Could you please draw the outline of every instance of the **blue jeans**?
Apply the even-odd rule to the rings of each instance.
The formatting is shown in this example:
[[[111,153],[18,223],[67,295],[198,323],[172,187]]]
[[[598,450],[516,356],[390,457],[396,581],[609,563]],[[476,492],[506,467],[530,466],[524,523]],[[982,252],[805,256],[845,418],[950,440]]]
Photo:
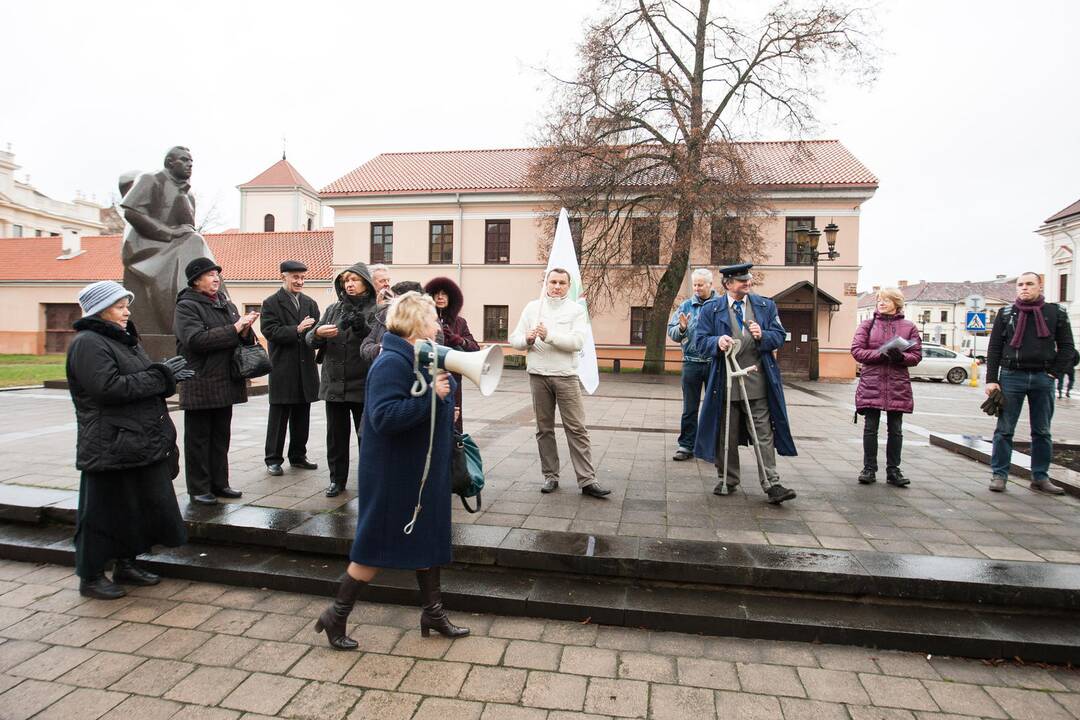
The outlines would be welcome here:
[[[703,389],[707,382],[711,366],[710,362],[683,362],[681,376],[681,386],[683,398],[683,409],[680,432],[678,439],[678,448],[693,452],[697,432],[700,400]]]
[[[1043,371],[1010,370],[1001,368],[999,382],[1005,398],[1005,407],[998,418],[993,440],[991,467],[993,476],[1007,476],[1010,465],[1014,432],[1025,398],[1029,404],[1029,417],[1031,428],[1031,468],[1033,480],[1048,479],[1048,471],[1052,453],[1051,423],[1055,404],[1055,379]]]

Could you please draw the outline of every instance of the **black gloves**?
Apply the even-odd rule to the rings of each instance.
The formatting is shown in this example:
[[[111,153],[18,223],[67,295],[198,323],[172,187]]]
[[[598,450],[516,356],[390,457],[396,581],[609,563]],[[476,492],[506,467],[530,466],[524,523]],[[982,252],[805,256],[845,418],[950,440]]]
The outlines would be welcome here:
[[[981,408],[987,415],[999,417],[1005,405],[1005,399],[1004,395],[1000,389],[996,389],[991,392],[986,401],[982,403]]]
[[[892,364],[902,365],[904,361],[903,353],[897,348],[890,348],[885,354],[889,362]]]
[[[187,360],[182,356],[176,356],[163,361],[162,364],[172,373],[174,381],[179,383],[195,377],[195,372],[187,367]]]

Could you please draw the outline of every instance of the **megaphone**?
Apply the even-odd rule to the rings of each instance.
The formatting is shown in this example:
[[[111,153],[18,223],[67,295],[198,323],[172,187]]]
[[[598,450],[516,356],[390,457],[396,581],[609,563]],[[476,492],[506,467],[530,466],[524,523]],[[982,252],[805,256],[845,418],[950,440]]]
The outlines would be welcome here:
[[[417,340],[415,344],[415,355],[417,363],[430,369],[438,368],[461,374],[475,384],[483,396],[489,396],[494,392],[500,380],[504,362],[501,347],[491,346],[480,351],[470,352],[459,351],[440,345],[429,340]]]

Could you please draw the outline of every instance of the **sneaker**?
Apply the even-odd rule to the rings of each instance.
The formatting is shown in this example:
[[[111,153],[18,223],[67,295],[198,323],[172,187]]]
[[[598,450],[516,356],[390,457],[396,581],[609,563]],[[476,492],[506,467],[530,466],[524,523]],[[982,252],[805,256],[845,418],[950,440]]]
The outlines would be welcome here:
[[[1007,488],[1007,478],[1004,476],[992,476],[989,487],[990,491],[997,492],[1005,492]]]
[[[1044,494],[1055,495],[1062,495],[1065,491],[1061,488],[1055,485],[1047,478],[1036,480],[1032,480],[1030,487],[1033,490]]]
[[[897,487],[905,487],[910,484],[910,480],[906,477],[903,474],[898,468],[895,472],[887,473],[887,483]]]
[[[688,450],[683,448],[679,448],[673,456],[673,460],[678,461],[685,461],[693,458],[693,453]]]
[[[775,484],[768,488],[767,493],[769,503],[778,505],[785,501],[795,499],[797,494],[794,490],[788,489],[779,484]]]
[[[872,484],[876,482],[876,471],[874,470],[864,468],[857,479],[860,484]]]

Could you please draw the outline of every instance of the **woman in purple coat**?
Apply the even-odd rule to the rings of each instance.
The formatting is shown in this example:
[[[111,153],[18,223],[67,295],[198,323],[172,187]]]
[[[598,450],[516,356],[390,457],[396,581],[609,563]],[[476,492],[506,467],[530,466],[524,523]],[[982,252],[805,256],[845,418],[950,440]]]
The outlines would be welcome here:
[[[904,296],[896,288],[885,288],[877,294],[877,309],[873,317],[862,322],[856,330],[851,347],[852,356],[862,367],[856,394],[856,412],[864,416],[863,448],[864,452],[863,470],[858,477],[858,483],[869,484],[876,482],[878,435],[881,412],[887,412],[886,476],[889,484],[899,487],[906,487],[910,482],[900,470],[902,446],[902,415],[913,412],[913,396],[908,368],[918,364],[922,357],[921,339],[916,326],[903,315]],[[904,352],[894,348],[884,353],[878,349],[897,336],[914,343]]]
[[[424,290],[435,302],[440,325],[445,341],[445,345],[459,351],[474,352],[481,348],[473,336],[464,317],[460,315],[463,305],[463,294],[459,286],[448,277],[435,277],[424,286]],[[456,409],[454,427],[460,434],[463,430],[461,374],[451,373],[457,385],[455,389],[454,404]]]

